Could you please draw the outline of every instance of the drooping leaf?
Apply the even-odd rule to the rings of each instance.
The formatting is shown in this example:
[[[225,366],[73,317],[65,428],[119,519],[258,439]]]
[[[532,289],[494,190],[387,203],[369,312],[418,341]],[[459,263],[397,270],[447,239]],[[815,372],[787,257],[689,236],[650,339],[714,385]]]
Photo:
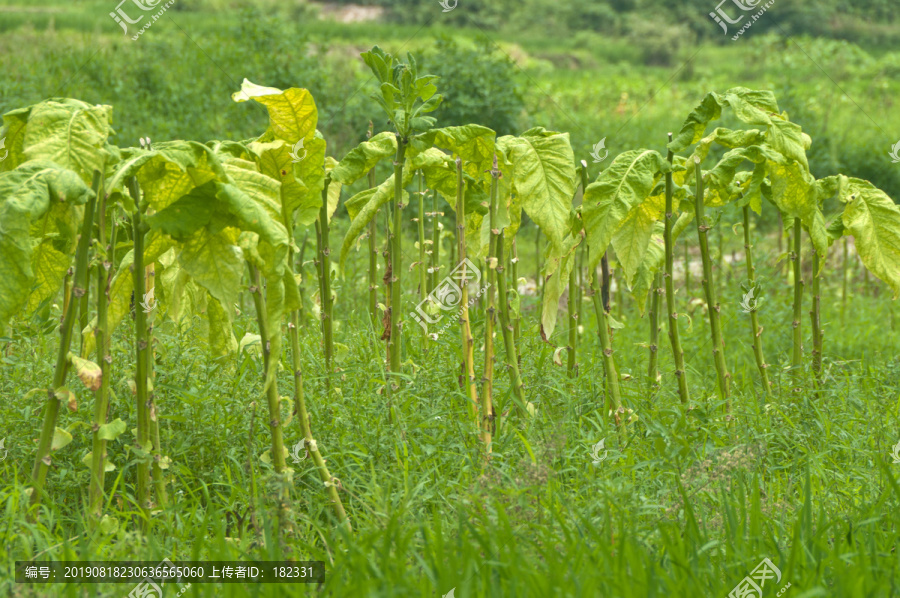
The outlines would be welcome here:
[[[648,199],[651,195],[660,175],[669,169],[668,162],[655,150],[632,150],[619,155],[608,168],[599,175],[596,181],[588,186],[584,195],[582,210],[588,245],[590,249],[590,268],[594,268],[606,251],[614,235],[633,209]]]
[[[291,88],[283,91],[275,88],[259,86],[244,78],[240,91],[232,94],[232,99],[236,102],[244,102],[251,99],[264,105],[268,111],[270,122],[270,127],[276,137],[285,140],[292,145],[303,139],[311,140],[316,129],[318,114],[314,99],[308,90],[300,88]]]
[[[114,421],[99,426],[98,434],[98,438],[102,440],[113,441],[126,431],[127,427],[124,421],[117,417]]]
[[[337,181],[347,185],[352,184],[364,176],[381,161],[390,158],[396,154],[396,134],[389,132],[382,132],[363,142],[349,152],[338,164],[331,173],[333,181]]]
[[[56,426],[51,443],[51,451],[56,451],[66,446],[72,442],[73,438],[70,432]]]
[[[30,232],[33,223],[46,215],[53,203],[83,204],[92,192],[76,173],[49,162],[39,161],[29,161],[15,170],[0,173],[0,333],[4,328],[8,319],[25,305],[36,281],[32,262],[34,247]],[[53,280],[59,280],[58,275],[62,259],[58,259],[49,267],[53,272],[44,272],[43,284]],[[41,267],[47,266],[45,260],[54,259],[48,251],[42,258]],[[46,289],[41,292],[48,296],[56,291]]]
[[[47,160],[78,173],[84,182],[91,183],[94,170],[105,172],[105,163],[109,156],[106,149],[107,139],[111,132],[112,106],[92,105],[76,100],[48,100],[31,107],[22,142],[24,160]]]
[[[647,295],[653,285],[656,275],[665,266],[664,224],[656,221],[650,243],[647,245],[647,250],[634,278],[632,292],[641,314],[645,313]],[[694,218],[694,213],[685,210],[678,218],[672,226],[672,239],[674,244],[687,228]]]
[[[186,272],[199,284],[208,290],[211,295],[224,305],[231,305],[237,302],[244,267],[244,261],[239,248],[224,237],[222,233],[212,234],[202,229],[184,243],[179,256],[179,262]]]
[[[88,452],[82,460],[82,462],[89,470],[93,471],[93,456],[92,452]],[[116,468],[115,464],[113,464],[108,458],[104,460],[104,471],[107,472],[114,471]]]
[[[854,237],[859,256],[866,268],[877,277],[889,285],[895,298],[900,294],[900,209],[889,196],[868,181],[849,177],[841,198],[846,204],[841,218],[846,231]]]
[[[81,358],[70,352],[68,358],[74,370],[75,375],[79,378],[88,390],[95,392],[100,388],[102,380],[102,372],[99,366],[95,363],[89,360]]]
[[[508,140],[507,145],[510,161],[515,165],[513,175],[515,192],[520,199],[524,210],[541,229],[553,245],[561,250],[565,236],[568,232],[568,219],[571,207],[571,201],[576,189],[576,173],[574,165],[574,155],[569,140],[569,135],[547,131],[539,127],[525,132],[522,136]]]

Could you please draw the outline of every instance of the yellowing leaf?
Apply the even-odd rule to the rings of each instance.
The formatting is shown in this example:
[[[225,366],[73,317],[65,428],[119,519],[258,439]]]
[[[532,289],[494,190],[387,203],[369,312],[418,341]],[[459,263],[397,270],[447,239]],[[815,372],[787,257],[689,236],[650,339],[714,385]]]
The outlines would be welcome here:
[[[102,380],[102,371],[97,364],[89,360],[81,358],[70,352],[68,358],[74,369],[75,374],[90,391],[95,392],[100,388]]]
[[[98,438],[102,440],[112,441],[126,431],[126,424],[119,418],[117,418],[113,421],[100,426],[98,432]]]
[[[67,431],[56,426],[51,444],[51,451],[59,450],[69,444],[73,439],[72,435]]]

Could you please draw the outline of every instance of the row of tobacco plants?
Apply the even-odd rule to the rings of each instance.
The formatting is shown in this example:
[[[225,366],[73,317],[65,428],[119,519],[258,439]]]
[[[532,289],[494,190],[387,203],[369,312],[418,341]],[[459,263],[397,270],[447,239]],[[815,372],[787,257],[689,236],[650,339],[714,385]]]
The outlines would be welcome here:
[[[696,234],[703,265],[703,282],[719,394],[730,411],[730,373],[707,236],[712,224],[705,210],[733,203],[742,208],[748,291],[760,292],[752,260],[751,219],[763,210],[776,210],[791,230],[794,277],[793,368],[797,386],[820,380],[823,351],[819,289],[828,250],[840,237],[853,236],[864,267],[900,293],[900,210],[887,195],[866,181],[841,175],[816,180],[805,157],[812,140],[779,109],[772,93],[738,88],[705,96],[677,133],[659,138],[667,150],[636,149],[623,152],[591,183],[585,162],[577,163],[567,134],[534,127],[518,136],[500,136],[478,124],[439,128],[429,115],[441,102],[435,77],[420,73],[412,55],[404,63],[376,47],[362,56],[380,85],[372,97],[394,129],[369,137],[339,161],[327,155],[326,139],[317,129],[317,106],[307,90],[265,88],[246,81],[232,100],[259,103],[268,111],[269,128],[254,140],[140,142],[139,147],[120,148],[112,144],[112,107],[59,98],[5,114],[2,129],[10,153],[0,167],[0,335],[13,315],[36,311],[62,296],[63,313],[53,380],[28,394],[46,398],[30,488],[31,517],[39,518],[55,453],[73,440],[58,424],[60,410],[77,410],[79,393],[67,374],[73,373],[93,396],[92,442],[82,462],[90,469],[88,519],[102,527],[111,490],[104,474],[115,469],[105,449],[129,428],[109,396],[114,368],[131,377],[137,418],[132,447],[134,500],[145,528],[155,509],[166,509],[168,460],[160,443],[153,367],[154,301],[166,304],[165,316],[180,325],[196,315],[205,319],[210,351],[219,358],[238,350],[232,324],[240,293],[252,295],[262,359],[260,386],[268,411],[273,496],[281,530],[289,529],[293,470],[286,465],[285,426],[297,425],[332,506],[335,522],[351,530],[351,519],[341,503],[341,484],[328,470],[308,416],[300,358],[303,284],[296,236],[314,227],[319,306],[322,364],[329,375],[335,371],[334,284],[351,249],[367,241],[370,315],[385,344],[385,373],[381,395],[388,409],[404,389],[403,352],[414,341],[426,351],[435,334],[449,330],[458,335],[461,386],[489,459],[497,414],[507,407],[523,419],[535,413],[519,370],[523,315],[519,308],[517,232],[526,213],[547,241],[542,258],[543,301],[539,330],[544,341],[552,342],[562,295],[569,294],[568,336],[554,357],[574,374],[577,363],[577,325],[582,298],[589,295],[595,310],[610,416],[623,440],[632,417],[621,398],[609,309],[609,247],[614,250],[623,280],[641,311],[649,310],[649,381],[677,386],[682,403],[690,402],[673,279],[674,244],[681,235]],[[800,259],[804,235],[812,244],[812,362],[806,365],[802,346],[804,282]],[[113,364],[110,348],[112,334],[133,313],[134,356],[131,364]],[[755,309],[746,315],[762,389],[770,393],[761,324]],[[350,220],[339,248],[330,235],[343,188],[365,180],[365,189],[342,201]],[[657,370],[662,313],[675,366],[672,377]],[[418,262],[402,264],[404,222],[412,220],[417,232]],[[454,233],[450,256],[441,256],[443,210],[449,210]],[[282,397],[277,373],[288,352],[293,397]],[[724,113],[740,127],[709,129]],[[406,301],[403,287],[418,287],[418,306]],[[393,170],[387,179],[377,180],[379,163]],[[484,310],[478,330],[471,310]],[[497,392],[506,376],[509,392]],[[379,281],[379,252],[385,264]],[[512,405],[496,405],[509,395]],[[476,345],[484,349],[476,364]]]

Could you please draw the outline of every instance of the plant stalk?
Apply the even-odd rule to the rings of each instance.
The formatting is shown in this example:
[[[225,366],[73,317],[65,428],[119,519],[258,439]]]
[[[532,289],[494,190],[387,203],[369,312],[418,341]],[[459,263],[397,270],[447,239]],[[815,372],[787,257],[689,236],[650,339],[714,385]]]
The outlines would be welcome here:
[[[801,263],[801,223],[799,218],[795,218],[793,229],[793,250],[791,254],[791,259],[793,263],[794,283],[793,318],[792,325],[793,329],[792,352],[792,369],[795,377],[802,377],[802,327],[801,323],[802,313],[803,281]]]
[[[419,292],[420,304],[426,301],[428,293],[428,279],[426,255],[425,242],[425,202],[424,198],[426,191],[424,185],[424,173],[419,172],[418,197],[418,215],[417,224],[418,234],[419,256],[418,270],[419,274]],[[427,351],[427,346],[428,338],[427,329],[420,327],[422,331],[421,339],[423,352]]]
[[[60,343],[51,388],[49,388],[37,453],[32,473],[32,487],[30,501],[32,507],[39,505],[42,499],[47,472],[52,462],[51,455],[51,447],[61,402],[56,395],[56,390],[64,386],[70,363],[68,357],[79,306],[79,300],[88,292],[88,252],[96,202],[101,186],[102,174],[95,170],[92,185],[93,195],[87,202],[85,206],[81,233],[77,243],[72,297],[67,306],[60,327]]]
[[[821,325],[821,306],[820,291],[819,258],[817,252],[813,248],[812,257],[812,285],[813,307],[810,312],[813,338],[812,366],[814,374],[818,383],[821,388],[822,378],[823,332]]]
[[[474,339],[472,335],[469,313],[470,302],[468,284],[466,239],[465,234],[465,213],[463,176],[461,159],[456,158],[457,176],[457,195],[456,199],[457,241],[461,285],[460,316],[461,345],[463,358],[464,385],[469,403],[470,411],[473,420],[477,420],[478,408],[478,399],[474,365]]]
[[[388,341],[390,346],[390,372],[395,375],[400,373],[401,367],[402,342],[400,321],[402,292],[402,253],[401,214],[403,207],[403,183],[402,179],[405,155],[408,140],[398,134],[397,139],[397,150],[394,165],[394,204],[391,258],[392,268],[390,307],[390,336]],[[399,379],[397,379],[395,388],[399,388]],[[393,386],[395,381],[391,380],[389,386]]]
[[[140,201],[140,190],[136,180],[132,177],[130,188],[131,194],[135,202],[135,210],[132,217],[134,243],[132,273],[135,301],[135,343],[136,353],[135,398],[137,406],[137,437],[139,450],[146,454],[139,458],[137,464],[137,494],[138,502],[144,516],[141,527],[146,527],[149,520],[149,511],[151,506],[150,487],[150,454],[152,450],[152,443],[150,439],[150,420],[149,413],[150,399],[148,390],[150,333],[147,314],[137,302],[146,297],[144,256],[145,238],[148,227],[142,220]]]
[[[369,222],[369,237],[368,241],[369,251],[369,268],[368,272],[369,290],[369,310],[373,328],[377,327],[378,322],[377,293],[378,286],[377,283],[377,215]],[[375,175],[374,168],[368,172],[368,182],[370,190],[376,186]]]
[[[682,404],[686,404],[690,401],[690,397],[684,360],[684,354],[681,344],[677,320],[678,314],[676,310],[674,280],[674,264],[673,217],[674,184],[672,173],[668,172],[666,176],[665,219],[664,224],[665,264],[664,278],[668,328],[668,332],[675,365],[675,375],[678,382],[679,396]],[[674,157],[673,151],[668,151],[667,160],[671,166]],[[669,132],[669,142],[673,135]],[[686,262],[685,267],[689,268],[690,264]]]
[[[625,411],[622,405],[619,378],[614,360],[608,321],[608,313],[602,302],[602,293],[595,273],[591,273],[591,294],[597,318],[598,330],[602,352],[602,360],[608,388],[611,409],[620,439],[623,444],[626,440],[624,415]]]
[[[98,521],[102,514],[107,440],[99,438],[99,428],[107,423],[110,372],[111,368],[110,336],[108,322],[109,286],[115,267],[115,248],[118,229],[114,212],[111,225],[111,239],[109,245],[106,244],[106,193],[102,188],[99,193],[100,204],[98,212],[99,221],[98,234],[98,243],[101,248],[105,248],[106,256],[101,266],[97,270],[97,301],[98,323],[94,332],[96,340],[96,358],[101,370],[101,385],[96,394],[93,418],[91,477],[89,488],[89,503],[88,514],[93,527]]]
[[[263,293],[260,274],[257,268],[248,261],[250,277],[250,292],[253,299],[256,312],[263,357],[263,383],[270,416],[269,425],[272,441],[271,458],[274,469],[279,478],[278,490],[276,496],[279,527],[279,533],[286,529],[287,523],[286,509],[290,498],[290,485],[284,475],[286,471],[286,463],[278,388],[276,376],[269,377],[270,368],[275,367],[271,360],[280,358],[271,354],[271,345],[270,326],[281,326],[278,322],[269,323],[266,308],[266,301]]]
[[[720,312],[720,307],[717,301],[715,282],[713,278],[712,264],[709,252],[708,236],[709,226],[705,224],[704,203],[704,183],[699,158],[695,158],[694,162],[696,183],[695,204],[695,215],[703,265],[704,275],[702,281],[708,307],[708,311],[713,344],[713,353],[717,376],[720,397],[726,401],[726,413],[731,414],[730,389],[730,376],[728,372],[724,353],[725,345],[721,329]]]
[[[659,377],[658,362],[659,313],[660,294],[662,293],[660,274],[658,273],[654,280],[654,285],[650,292],[650,307],[649,311],[650,335],[648,373],[648,377],[651,387],[656,386]]]
[[[758,321],[758,312],[755,308],[750,311],[751,330],[754,353],[765,395],[769,395],[771,388],[767,370],[768,366],[765,361],[761,337],[763,330]],[[746,204],[743,208],[743,219],[744,241],[748,282],[752,290],[756,285],[756,269],[753,261],[750,228],[750,207]]]
[[[429,293],[433,291],[437,286],[439,278],[440,254],[441,243],[440,230],[440,218],[441,214],[438,211],[438,195],[436,191],[432,193],[432,243],[430,259]]]
[[[326,176],[322,194],[322,205],[320,209],[319,222],[320,239],[319,256],[321,264],[321,287],[320,298],[322,306],[322,313],[326,379],[326,388],[330,396],[331,384],[331,377],[334,372],[333,357],[334,353],[333,334],[333,299],[331,289],[331,279],[329,233],[330,227],[328,209],[328,190],[330,183],[330,177]]]
[[[510,383],[517,402],[517,409],[523,412],[527,405],[524,394],[524,385],[521,378],[513,328],[510,316],[507,284],[504,265],[504,232],[500,228],[496,243],[496,252],[497,266],[496,275],[500,309],[500,324],[503,337]],[[498,180],[501,174],[497,167],[495,158],[495,164],[492,173],[492,200],[494,219],[496,221],[497,203],[497,192]]]

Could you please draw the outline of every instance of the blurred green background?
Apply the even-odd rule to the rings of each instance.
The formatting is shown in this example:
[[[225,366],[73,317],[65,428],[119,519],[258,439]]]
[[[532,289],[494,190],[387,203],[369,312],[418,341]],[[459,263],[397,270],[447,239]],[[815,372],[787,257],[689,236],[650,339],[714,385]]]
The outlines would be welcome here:
[[[444,106],[436,113],[440,126],[479,122],[503,134],[520,132],[535,125],[570,132],[577,157],[589,160],[590,147],[604,138],[611,157],[634,147],[662,148],[667,130],[677,130],[686,115],[707,91],[742,86],[774,90],[782,108],[812,136],[811,167],[817,178],[841,172],[870,180],[894,197],[900,197],[900,170],[887,154],[900,136],[900,116],[895,105],[900,92],[900,24],[888,0],[804,2],[800,0],[779,0],[736,42],[709,18],[716,0],[691,0],[675,3],[658,0],[571,0],[561,3],[544,0],[462,0],[446,14],[438,1],[378,0],[369,4],[207,0],[177,0],[151,28],[134,42],[109,15],[118,5],[112,0],[36,0],[25,5],[19,0],[2,0],[0,14],[0,111],[4,112],[57,95],[114,105],[118,145],[135,145],[141,135],[156,139],[246,139],[265,128],[265,111],[230,101],[244,77],[268,87],[309,87],[318,102],[321,128],[337,158],[363,138],[372,118],[377,132],[388,126],[368,97],[373,84],[358,54],[376,43],[392,52],[413,51],[426,70],[440,75]],[[128,0],[122,9],[134,16],[142,13]],[[722,9],[735,16],[741,12],[728,1]]]

